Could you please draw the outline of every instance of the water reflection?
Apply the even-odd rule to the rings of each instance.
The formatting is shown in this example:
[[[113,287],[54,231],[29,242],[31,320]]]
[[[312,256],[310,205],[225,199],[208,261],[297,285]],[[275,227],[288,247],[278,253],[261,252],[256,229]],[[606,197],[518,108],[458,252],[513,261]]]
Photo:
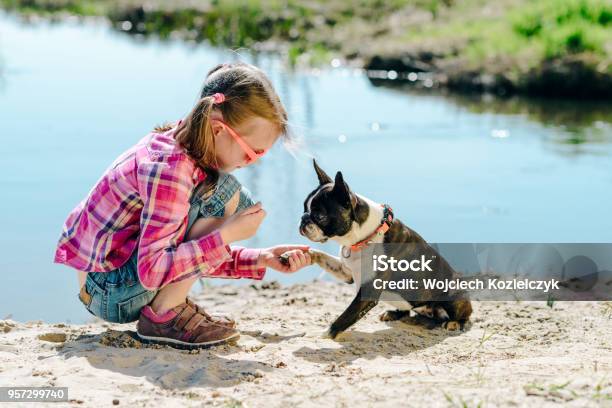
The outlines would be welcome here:
[[[575,100],[525,97],[517,96],[506,98],[495,97],[491,95],[461,94],[447,92],[443,90],[425,90],[416,88],[407,84],[397,84],[386,81],[371,80],[372,85],[408,95],[418,95],[424,98],[440,98],[470,112],[478,114],[498,114],[518,116],[537,123],[554,131],[542,137],[543,143],[556,152],[565,155],[596,154],[602,154],[606,152],[598,149],[597,145],[612,143],[612,103],[599,100]]]

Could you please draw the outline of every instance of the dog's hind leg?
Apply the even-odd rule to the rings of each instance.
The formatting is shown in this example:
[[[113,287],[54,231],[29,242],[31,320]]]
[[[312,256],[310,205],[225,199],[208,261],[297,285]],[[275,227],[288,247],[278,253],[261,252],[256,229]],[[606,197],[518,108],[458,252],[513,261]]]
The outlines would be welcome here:
[[[419,315],[432,319],[434,318],[434,308],[430,305],[421,305],[423,306],[416,307],[412,309],[413,311]]]
[[[413,311],[417,313],[416,317],[408,319],[408,318],[402,320],[407,323],[422,325],[430,329],[441,327],[449,331],[456,331],[462,329],[464,325],[464,321],[452,319],[451,318],[445,308],[440,305],[430,305],[424,305],[413,309]]]
[[[459,299],[449,302],[446,306],[450,315],[447,321],[442,324],[442,327],[450,331],[463,330],[465,325],[469,320],[472,310],[471,302],[467,299]]]
[[[398,310],[390,310],[386,311],[379,316],[380,320],[383,321],[395,321],[400,320],[406,316],[410,316],[410,311],[408,310],[402,310],[396,309]]]
[[[353,278],[351,270],[341,262],[340,258],[336,257],[315,249],[310,249],[309,252],[313,263],[315,263],[336,278],[346,283],[353,283]]]
[[[423,327],[430,330],[440,327],[440,322],[436,320],[420,314],[413,315],[407,315],[398,320],[402,322],[410,325]]]
[[[435,307],[434,310],[435,317],[437,321],[442,321],[441,327],[449,331],[455,331],[459,330],[463,328],[463,324],[459,321],[454,320],[450,320],[449,316],[445,309],[441,307]]]
[[[446,329],[448,331],[456,331],[462,329],[463,326],[461,322],[455,321],[446,321],[442,323],[442,328]]]

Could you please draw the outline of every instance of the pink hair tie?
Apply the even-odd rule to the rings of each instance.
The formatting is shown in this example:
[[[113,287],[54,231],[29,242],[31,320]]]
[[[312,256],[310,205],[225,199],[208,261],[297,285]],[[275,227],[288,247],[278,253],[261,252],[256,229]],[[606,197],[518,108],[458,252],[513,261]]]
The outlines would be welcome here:
[[[215,104],[219,104],[224,102],[225,100],[225,95],[222,93],[215,93],[214,95],[213,93],[214,103]]]

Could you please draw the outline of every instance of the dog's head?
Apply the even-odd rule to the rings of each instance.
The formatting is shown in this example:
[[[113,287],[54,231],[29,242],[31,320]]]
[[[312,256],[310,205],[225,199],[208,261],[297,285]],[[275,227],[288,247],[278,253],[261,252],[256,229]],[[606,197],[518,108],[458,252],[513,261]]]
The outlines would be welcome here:
[[[357,202],[357,196],[351,192],[340,171],[336,173],[334,181],[313,161],[314,166],[320,185],[308,195],[304,203],[304,213],[301,220],[300,229],[300,234],[315,242],[324,242],[331,238],[346,235],[351,229],[356,218],[355,209]]]

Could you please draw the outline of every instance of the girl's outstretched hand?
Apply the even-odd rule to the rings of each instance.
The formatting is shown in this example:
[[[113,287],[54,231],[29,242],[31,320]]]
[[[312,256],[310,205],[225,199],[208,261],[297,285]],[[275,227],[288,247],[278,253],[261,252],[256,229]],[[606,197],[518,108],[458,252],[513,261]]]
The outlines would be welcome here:
[[[280,245],[260,250],[259,266],[264,267],[269,267],[275,270],[286,273],[293,273],[306,266],[311,265],[311,258],[308,252],[310,246],[304,245]],[[287,261],[287,264],[281,262],[280,257],[282,254]]]
[[[266,213],[260,201],[252,206],[241,211],[228,218],[219,229],[222,238],[225,244],[229,244],[238,241],[244,240],[254,236],[266,215]]]

